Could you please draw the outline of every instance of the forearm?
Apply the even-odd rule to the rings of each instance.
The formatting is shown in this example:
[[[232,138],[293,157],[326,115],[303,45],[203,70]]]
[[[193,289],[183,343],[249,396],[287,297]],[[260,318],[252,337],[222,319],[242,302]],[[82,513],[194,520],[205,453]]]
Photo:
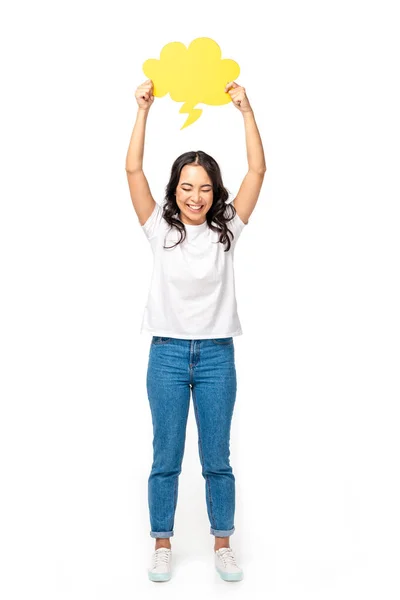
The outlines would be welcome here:
[[[249,170],[258,172],[262,172],[266,171],[266,165],[262,142],[255,119],[253,111],[251,110],[243,113],[245,132],[247,156]]]
[[[142,170],[144,149],[145,133],[148,111],[146,110],[138,109],[135,123],[131,137],[126,159],[126,171],[131,172]]]

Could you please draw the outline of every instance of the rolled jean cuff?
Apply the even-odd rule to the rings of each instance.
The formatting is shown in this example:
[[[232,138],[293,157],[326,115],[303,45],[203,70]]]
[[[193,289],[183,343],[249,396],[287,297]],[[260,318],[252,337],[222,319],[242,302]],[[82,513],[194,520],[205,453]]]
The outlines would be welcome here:
[[[235,527],[229,530],[217,530],[210,527],[210,534],[211,534],[218,537],[228,537],[234,533],[235,529]]]
[[[156,532],[150,531],[150,536],[154,538],[168,538],[173,536],[174,535],[174,531],[173,530],[169,532]]]

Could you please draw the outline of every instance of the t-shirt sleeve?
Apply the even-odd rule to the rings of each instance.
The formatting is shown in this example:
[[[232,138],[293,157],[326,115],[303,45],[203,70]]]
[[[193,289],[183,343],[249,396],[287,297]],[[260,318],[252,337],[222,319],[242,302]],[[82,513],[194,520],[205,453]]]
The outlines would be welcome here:
[[[227,222],[227,227],[231,230],[234,235],[233,244],[235,244],[239,237],[241,233],[248,223],[246,224],[242,221],[237,212],[236,213],[233,219]],[[231,209],[229,209],[228,217],[230,214]]]
[[[147,220],[142,227],[142,229],[148,240],[157,237],[161,226],[162,220],[163,209],[156,201],[154,209],[150,216]]]

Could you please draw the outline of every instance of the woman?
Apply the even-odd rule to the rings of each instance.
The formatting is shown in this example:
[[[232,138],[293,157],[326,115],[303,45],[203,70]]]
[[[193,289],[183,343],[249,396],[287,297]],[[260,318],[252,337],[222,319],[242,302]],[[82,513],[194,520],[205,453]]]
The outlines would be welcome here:
[[[186,428],[191,392],[198,431],[198,445],[206,491],[206,502],[214,543],[215,566],[223,580],[236,581],[244,577],[229,542],[229,536],[234,532],[235,480],[229,461],[229,435],[236,394],[236,376],[233,337],[242,333],[236,305],[233,265],[233,256],[235,245],[257,202],[266,170],[263,148],[255,118],[244,88],[232,81],[224,87],[244,119],[248,165],[248,169],[235,200],[230,204],[226,202],[229,194],[223,185],[219,166],[213,158],[202,151],[185,153],[174,161],[163,207],[155,202],[142,169],[146,123],[150,108],[154,101],[152,80],[148,80],[136,88],[135,98],[139,107],[126,159],[126,169],[132,202],[142,229],[151,244],[154,260],[152,281],[141,329],[152,334],[147,375],[147,389],[153,424],[153,463],[148,482],[148,496],[151,527],[150,536],[155,538],[155,550],[149,578],[154,581],[165,581],[171,578],[171,544],[178,489],[178,482],[184,451]]]

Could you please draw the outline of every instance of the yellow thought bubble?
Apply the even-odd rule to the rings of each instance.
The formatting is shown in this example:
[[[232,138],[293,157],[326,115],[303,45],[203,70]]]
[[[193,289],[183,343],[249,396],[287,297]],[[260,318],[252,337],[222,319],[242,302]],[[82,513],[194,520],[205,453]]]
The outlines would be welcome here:
[[[181,128],[182,129],[195,122],[201,115],[203,111],[194,107],[199,103],[217,106],[231,102],[230,94],[224,91],[227,83],[236,79],[240,72],[240,67],[234,60],[221,58],[221,50],[218,44],[210,38],[202,37],[193,40],[187,48],[182,42],[171,42],[164,46],[160,53],[160,59],[149,59],[144,62],[143,69],[146,76],[153,81],[153,96],[158,97],[163,97],[169,92],[171,99],[177,102],[185,102],[178,112],[190,114]]]

